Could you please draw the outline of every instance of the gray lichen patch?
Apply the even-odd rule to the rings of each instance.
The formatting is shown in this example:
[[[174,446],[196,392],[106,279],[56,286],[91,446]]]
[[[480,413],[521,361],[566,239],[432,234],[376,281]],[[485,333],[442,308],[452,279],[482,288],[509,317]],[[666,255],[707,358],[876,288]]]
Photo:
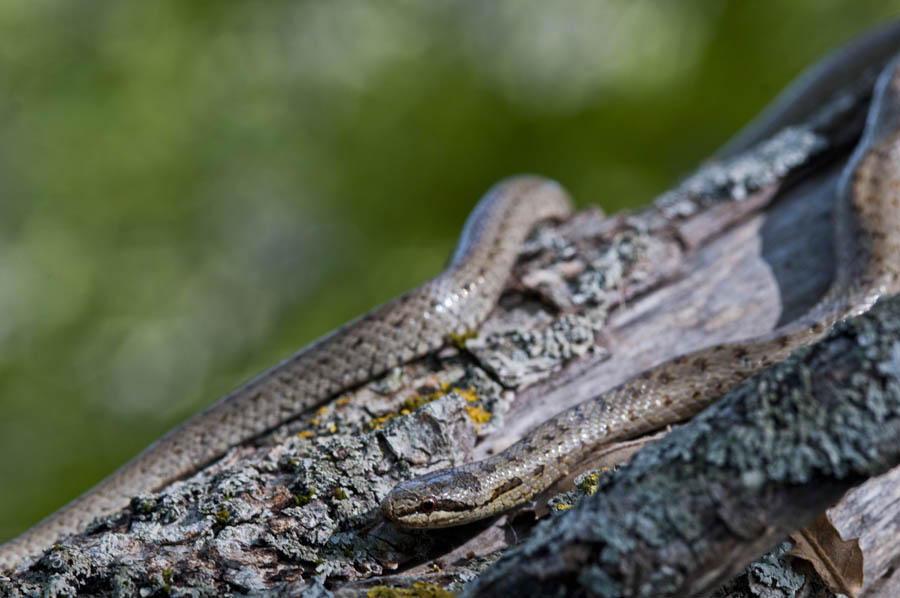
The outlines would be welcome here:
[[[650,234],[651,219],[646,214],[637,216],[622,216],[604,221],[600,220],[597,210],[589,210],[576,215],[562,227],[541,229],[537,235],[529,240],[530,258],[515,269],[520,289],[542,297],[559,311],[584,313],[585,306],[592,307],[599,328],[604,322],[606,314],[612,307],[623,303],[628,296],[646,291],[661,279],[660,273],[669,270],[673,260],[680,260],[681,252],[673,240]]]
[[[571,359],[591,353],[601,355],[605,350],[595,342],[596,333],[604,327],[608,313],[605,305],[595,301],[589,308],[581,307],[570,285],[587,269],[589,245],[581,246],[561,236],[558,228],[542,228],[527,241],[524,253],[530,259],[517,270],[521,290],[528,290],[548,301],[565,314],[560,316],[542,302],[519,297],[504,303],[504,309],[486,322],[476,337],[465,340],[464,347],[480,366],[507,388],[521,388],[545,379]],[[615,266],[618,277],[625,267],[618,259],[615,265],[604,264],[606,271]]]
[[[599,353],[605,350],[595,344],[596,321],[589,315],[566,315],[554,320],[548,325],[536,330],[531,330],[515,327],[490,331],[466,343],[466,347],[486,370],[490,371],[505,387],[514,388],[530,385],[546,378],[569,360],[591,352]]]
[[[741,201],[755,191],[770,185],[809,161],[829,146],[826,139],[808,127],[786,127],[773,137],[758,144],[751,150],[725,160],[712,162],[683,181],[678,187],[661,195],[653,204],[668,219],[683,218],[694,214],[703,207],[715,202],[726,200]]]
[[[456,392],[451,393],[425,405],[408,416],[391,420],[379,434],[389,451],[401,462],[409,466],[426,466],[429,470],[461,464],[467,458],[475,440],[475,425],[466,413],[467,400]]]
[[[788,553],[792,546],[792,542],[783,542],[748,566],[741,574],[711,594],[711,598],[804,598],[814,596],[832,596],[814,577],[808,577],[792,567],[793,559]]]
[[[520,253],[520,258],[528,260],[539,259],[544,263],[569,260],[576,255],[577,249],[572,239],[565,235],[560,226],[544,225],[539,225],[523,244]]]
[[[584,305],[599,306],[608,309],[625,301],[626,295],[645,291],[659,279],[651,273],[670,260],[674,252],[671,243],[648,234],[647,223],[638,217],[625,218],[607,241],[581,252],[585,267],[578,277],[568,285],[572,304],[578,306]]]

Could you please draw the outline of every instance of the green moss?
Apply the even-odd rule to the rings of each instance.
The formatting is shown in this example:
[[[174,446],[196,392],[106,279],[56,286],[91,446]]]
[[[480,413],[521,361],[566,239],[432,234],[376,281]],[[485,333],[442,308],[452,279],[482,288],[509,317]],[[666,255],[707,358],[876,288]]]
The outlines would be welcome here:
[[[162,573],[164,584],[162,590],[167,594],[171,594],[171,584],[173,573],[173,569],[165,569]]]
[[[462,333],[457,333],[453,332],[448,335],[448,339],[450,343],[459,349],[465,349],[465,344],[467,340],[475,338],[478,336],[478,330],[474,329],[468,329]]]
[[[226,526],[230,521],[232,515],[229,509],[224,505],[223,505],[216,511],[215,516],[216,524],[222,527]]]
[[[315,498],[316,494],[315,488],[310,487],[303,493],[293,495],[296,506],[304,506],[308,504]]]

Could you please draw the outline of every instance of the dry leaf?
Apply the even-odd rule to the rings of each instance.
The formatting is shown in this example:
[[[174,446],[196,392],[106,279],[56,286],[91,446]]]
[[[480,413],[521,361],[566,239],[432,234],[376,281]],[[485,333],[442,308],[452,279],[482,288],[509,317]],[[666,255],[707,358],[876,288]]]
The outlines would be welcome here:
[[[812,524],[797,531],[791,537],[795,545],[788,554],[809,562],[821,578],[833,592],[847,595],[853,598],[858,597],[863,585],[863,554],[856,539],[844,541],[824,512]]]

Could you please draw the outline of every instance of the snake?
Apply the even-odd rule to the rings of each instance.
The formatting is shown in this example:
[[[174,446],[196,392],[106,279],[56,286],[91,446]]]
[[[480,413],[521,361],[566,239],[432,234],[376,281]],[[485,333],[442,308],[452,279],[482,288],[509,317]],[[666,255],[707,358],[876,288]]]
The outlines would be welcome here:
[[[490,189],[469,214],[448,267],[435,278],[352,321],[302,349],[172,430],[107,478],[19,536],[0,546],[0,569],[16,569],[62,537],[84,530],[91,522],[127,507],[133,496],[157,491],[220,458],[231,448],[267,432],[340,393],[353,388],[393,368],[442,347],[450,334],[463,334],[479,326],[497,302],[527,234],[541,221],[568,217],[573,207],[567,192],[555,181],[535,175],[520,175],[501,181]]]
[[[91,522],[123,510],[135,495],[154,492],[207,466],[230,450],[397,366],[441,348],[451,333],[464,334],[478,327],[495,307],[526,236],[540,221],[566,219],[572,211],[571,201],[562,186],[542,176],[523,175],[503,180],[488,191],[469,215],[447,268],[435,278],[322,337],[229,394],[162,437],[108,477],[19,536],[0,546],[0,570],[17,571],[61,538],[85,530]],[[722,386],[774,358],[765,354],[773,343],[784,346],[776,354],[783,354],[796,337],[809,341],[809,330],[775,339],[711,350],[651,372],[617,391],[617,397],[638,396],[638,401],[626,406],[609,394],[546,423],[512,449],[487,462],[401,484],[383,501],[383,514],[402,525],[441,525],[437,517],[452,511],[457,523],[485,516],[522,497],[524,488],[535,489],[568,466],[590,438],[608,441],[614,435],[633,434],[644,427],[687,417],[706,399],[692,396],[703,388]],[[817,95],[822,79],[837,87],[857,67],[882,60],[887,48],[895,52],[897,33],[880,31],[840,55],[836,64],[805,84],[809,94],[797,94],[801,99]],[[869,233],[894,224],[874,206],[869,220],[861,226]],[[860,255],[846,263],[870,263],[880,244],[850,250]],[[768,118],[768,128],[782,124],[792,111],[783,107]],[[856,268],[842,275],[841,289],[849,289],[858,280]],[[527,455],[545,450],[554,457],[541,461]],[[450,494],[439,494],[430,481],[437,480]],[[461,482],[470,482],[473,491],[464,496]],[[706,374],[715,372],[720,382],[708,383]],[[848,304],[846,292],[834,297]],[[735,373],[734,359],[745,365]],[[869,275],[878,279],[878,271],[869,268]],[[873,173],[888,166],[871,165]],[[519,464],[531,466],[528,470],[517,470]],[[485,491],[494,499],[484,502]],[[652,392],[667,387],[667,393]]]
[[[603,447],[617,441],[629,440],[693,417],[749,377],[782,360],[798,348],[821,339],[836,321],[868,310],[880,296],[900,292],[900,69],[900,56],[888,64],[876,83],[863,134],[842,172],[836,190],[833,227],[836,267],[830,288],[805,315],[765,335],[753,339],[708,347],[675,358],[649,369],[617,387],[597,395],[540,424],[507,449],[476,462],[439,470],[400,483],[381,501],[383,516],[404,528],[438,528],[461,525],[503,513],[540,495]]]

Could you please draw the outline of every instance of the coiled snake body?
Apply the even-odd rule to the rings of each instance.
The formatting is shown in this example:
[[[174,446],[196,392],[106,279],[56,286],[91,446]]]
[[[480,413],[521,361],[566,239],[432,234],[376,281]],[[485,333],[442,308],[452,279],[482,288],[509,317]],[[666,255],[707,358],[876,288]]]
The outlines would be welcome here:
[[[900,61],[895,60],[886,69],[877,84],[865,132],[844,172],[835,207],[835,238],[837,270],[829,291],[805,317],[762,338],[704,349],[659,365],[620,386],[584,402],[543,423],[511,447],[484,460],[435,472],[398,484],[382,503],[385,516],[403,526],[433,528],[457,525],[498,514],[532,498],[569,473],[575,464],[610,442],[629,439],[691,417],[751,375],[788,356],[795,348],[819,339],[837,319],[867,310],[880,295],[900,292],[900,72],[895,72]]]
[[[516,177],[496,185],[477,206],[468,220],[449,268],[435,279],[333,332],[246,384],[160,439],[108,478],[20,536],[0,546],[0,569],[16,568],[65,535],[83,530],[91,521],[123,509],[136,494],[155,491],[215,460],[230,448],[267,431],[344,390],[360,384],[394,366],[440,347],[448,334],[477,327],[494,306],[527,232],[540,220],[567,217],[571,208],[566,194],[556,183],[537,177]],[[408,526],[450,525],[490,515],[534,494],[570,467],[591,446],[686,418],[744,376],[787,354],[792,347],[817,337],[826,326],[822,314],[816,314],[816,322],[768,339],[705,350],[656,369],[618,389],[579,406],[540,426],[520,443],[490,460],[401,484],[384,500],[385,515]],[[842,266],[831,294],[821,304],[833,318],[852,307],[870,304],[873,297],[896,288],[893,238],[898,210],[888,211],[880,197],[896,199],[897,178],[881,179],[885,173],[895,174],[895,137],[870,136],[853,181],[847,227],[839,227]],[[865,65],[878,52],[872,51],[851,58]],[[886,87],[884,105],[895,106],[894,90]],[[870,131],[889,128],[870,124]]]

